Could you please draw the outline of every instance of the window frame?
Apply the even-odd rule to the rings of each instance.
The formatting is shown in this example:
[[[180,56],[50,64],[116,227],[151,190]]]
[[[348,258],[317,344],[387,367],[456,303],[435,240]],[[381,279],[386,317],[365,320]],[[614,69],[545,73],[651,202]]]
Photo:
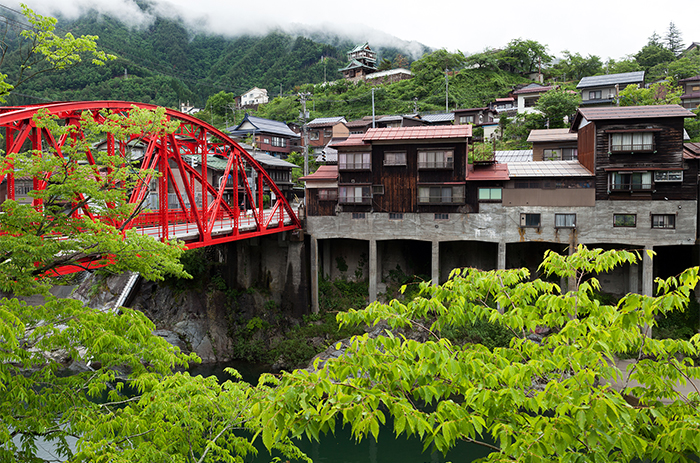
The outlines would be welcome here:
[[[575,213],[555,213],[554,222],[555,229],[573,229],[577,228],[576,220],[577,218]],[[559,217],[564,217],[565,224],[563,225],[557,223]],[[573,217],[573,224],[571,225],[567,224],[568,222],[566,218],[570,218]]]
[[[406,151],[385,151],[383,158],[383,166],[407,166],[407,155]],[[387,155],[391,155],[389,156],[394,158],[390,163]],[[396,155],[402,155],[397,160]],[[402,156],[403,160],[400,159]]]
[[[613,213],[613,228],[637,228],[637,214],[619,213]],[[618,223],[618,219],[623,217],[631,217],[633,220],[633,224],[630,225],[622,223]]]
[[[520,213],[520,228],[540,228],[542,224],[541,217],[541,213]],[[531,221],[535,216],[537,219],[537,223],[535,224]]]
[[[653,182],[662,182],[666,183],[671,182],[683,182],[683,170],[665,170],[661,171],[654,171],[654,175]],[[676,174],[680,174],[680,178],[669,178],[670,176]],[[664,180],[663,175],[664,173],[666,177]]]
[[[648,171],[631,172],[627,171],[617,171],[613,172],[610,172],[608,178],[610,192],[623,192],[646,191],[652,191],[654,186],[652,173]],[[622,181],[616,183],[616,177],[619,177]],[[635,181],[635,176],[639,176],[639,182]],[[644,183],[646,176],[647,183]]]
[[[435,184],[431,185],[418,185],[417,191],[418,195],[417,203],[420,205],[460,205],[465,203],[466,195],[465,197],[466,189],[464,184],[456,185],[446,185]],[[450,190],[448,201],[443,201],[446,197],[447,190]],[[427,189],[427,195],[424,193]]]
[[[338,188],[318,188],[318,201],[338,201]]]
[[[371,204],[371,185],[339,185],[338,190],[338,200],[339,204],[356,205],[367,205]],[[352,189],[352,195],[349,195],[350,189]],[[358,188],[359,190],[359,196],[358,193]]]
[[[501,187],[479,187],[477,190],[477,198],[478,202],[502,202],[502,198],[503,188]],[[484,191],[489,191],[489,198],[482,198],[482,192],[486,192]],[[498,190],[498,198],[494,198],[492,193]]]
[[[651,229],[676,229],[676,214],[651,214]],[[665,219],[660,223],[655,221],[659,219]]]
[[[655,152],[655,141],[654,131],[649,131],[639,130],[641,131],[617,132],[612,132],[609,139],[610,153],[614,154],[623,153],[650,153]],[[625,137],[630,137],[630,140],[626,144]],[[640,137],[642,138],[641,143],[635,139]],[[643,139],[649,136],[649,142]],[[616,139],[619,139],[619,143],[616,143]]]
[[[350,152],[348,153],[338,153],[338,169],[345,171],[356,170],[354,171],[363,170],[371,170],[371,152]],[[348,164],[348,157],[352,157],[353,162]],[[359,163],[358,161],[357,156],[361,157]]]
[[[602,90],[591,90],[590,89],[588,97],[589,96],[588,100],[598,100],[602,99]]]
[[[454,169],[454,160],[455,148],[438,148],[434,149],[427,148],[417,150],[418,166],[418,170],[450,170]],[[437,159],[438,155],[442,158],[439,162]],[[432,162],[427,158],[433,157]]]

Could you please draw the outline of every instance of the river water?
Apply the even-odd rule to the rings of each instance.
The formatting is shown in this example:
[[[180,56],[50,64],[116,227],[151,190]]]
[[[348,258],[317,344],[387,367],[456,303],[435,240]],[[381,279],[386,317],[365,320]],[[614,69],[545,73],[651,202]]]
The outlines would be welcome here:
[[[422,451],[423,445],[419,439],[401,437],[397,438],[393,432],[393,425],[388,422],[380,431],[378,440],[364,439],[358,443],[351,437],[350,428],[337,429],[335,434],[322,435],[320,442],[299,441],[296,445],[317,463],[447,463],[467,463],[486,456],[489,452],[484,447],[474,444],[461,443],[445,455],[438,452]],[[248,364],[243,361],[224,364],[213,364],[196,366],[190,369],[190,374],[203,376],[216,375],[220,381],[228,379],[228,375],[222,370],[226,367],[232,367],[239,371],[245,381],[255,385],[260,374],[269,371],[268,366]],[[271,456],[262,445],[258,445],[258,457],[246,459],[246,463],[269,463]]]

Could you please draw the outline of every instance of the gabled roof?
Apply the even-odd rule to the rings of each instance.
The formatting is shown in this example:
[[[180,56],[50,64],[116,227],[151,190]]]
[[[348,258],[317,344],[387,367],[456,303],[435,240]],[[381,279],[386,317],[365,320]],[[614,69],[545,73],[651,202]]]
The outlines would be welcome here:
[[[467,179],[471,181],[504,181],[510,179],[507,165],[496,163],[485,166],[481,166],[477,168],[472,164],[469,165],[467,171]]]
[[[427,122],[431,123],[451,121],[454,121],[455,117],[455,113],[443,113],[439,114],[429,114],[421,116],[421,119]]]
[[[552,177],[590,177],[594,175],[577,161],[571,161],[513,162],[507,163],[509,175],[511,178]]]
[[[359,68],[363,68],[372,70],[376,70],[377,68],[373,66],[371,66],[364,64],[356,59],[352,59],[348,65],[346,67],[338,69],[339,72],[355,69]]]
[[[289,162],[265,153],[254,153],[254,159],[264,166],[276,167],[283,168],[293,168],[300,167],[295,164]]]
[[[612,74],[597,76],[590,76],[582,78],[576,88],[578,89],[585,88],[603,86],[613,86],[616,84],[625,84],[644,83],[644,71],[635,71],[626,73]]]
[[[352,134],[346,139],[330,145],[335,148],[339,147],[362,146],[367,146],[370,144],[363,140],[365,134]],[[375,129],[369,129],[372,130],[377,130]]]
[[[300,138],[300,135],[291,130],[284,122],[276,121],[246,114],[243,121],[239,125],[232,129],[227,127],[226,131],[230,134],[235,135],[249,134],[254,132],[259,133],[268,133],[293,138]]]
[[[533,150],[506,150],[504,151],[495,151],[494,156],[495,160],[499,163],[522,162],[532,162],[533,158]]]
[[[472,129],[471,125],[458,125],[456,126],[449,125],[445,126],[424,126],[412,127],[390,128],[373,128],[368,130],[363,137],[363,141],[367,142],[380,141],[420,140],[445,139],[465,139],[472,136]]]
[[[367,50],[371,51],[371,49],[369,46],[368,42],[364,42],[366,43],[360,45],[356,45],[353,49],[348,52],[349,53],[353,53],[358,52],[363,50]]]
[[[700,74],[698,74],[698,75],[683,79],[678,80],[679,83],[689,82],[698,81],[700,80]]]
[[[311,121],[307,124],[307,128],[308,127],[331,126],[340,123],[346,123],[346,118],[341,116],[339,117],[335,117],[317,118]]]
[[[338,176],[338,165],[325,165],[319,167],[316,172],[308,175],[309,176],[300,177],[299,180],[304,181],[327,181],[331,180],[332,181],[337,180]]]
[[[695,117],[695,114],[679,105],[650,105],[646,106],[599,107],[579,108],[574,118],[572,125],[572,130],[577,130],[580,124],[584,119],[588,121],[605,120],[640,119],[691,117]]]
[[[536,129],[531,131],[528,137],[527,141],[532,143],[553,142],[574,142],[578,140],[578,135],[576,132],[572,132],[567,128],[560,128],[558,129]]]
[[[683,158],[686,159],[700,159],[700,143],[692,143],[688,142],[684,143]]]
[[[555,86],[544,86],[534,83],[532,83],[512,93],[515,95],[534,93],[542,93],[550,90],[555,88]]]

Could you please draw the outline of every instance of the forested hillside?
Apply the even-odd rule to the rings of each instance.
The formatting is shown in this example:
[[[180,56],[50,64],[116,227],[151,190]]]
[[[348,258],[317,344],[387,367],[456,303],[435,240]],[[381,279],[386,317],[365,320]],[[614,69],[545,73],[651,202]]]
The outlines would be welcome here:
[[[337,80],[341,77],[338,70],[347,64],[346,53],[354,44],[340,38],[335,39],[336,46],[320,43],[301,36],[294,37],[281,32],[274,32],[262,37],[227,38],[188,31],[181,23],[160,17],[147,29],[133,29],[111,18],[90,14],[73,21],[58,21],[59,32],[69,31],[74,35],[96,35],[100,48],[118,57],[104,66],[93,66],[87,62],[69,70],[44,75],[17,87],[10,99],[10,104],[26,104],[49,100],[88,100],[107,99],[140,101],[176,108],[180,102],[190,101],[195,106],[204,106],[208,97],[221,91],[240,94],[255,86],[266,88],[272,96],[292,93],[297,85]],[[9,74],[8,81],[12,81],[19,66],[19,57],[13,54],[11,47],[2,69]],[[392,60],[401,52],[395,48],[377,49],[381,57]]]

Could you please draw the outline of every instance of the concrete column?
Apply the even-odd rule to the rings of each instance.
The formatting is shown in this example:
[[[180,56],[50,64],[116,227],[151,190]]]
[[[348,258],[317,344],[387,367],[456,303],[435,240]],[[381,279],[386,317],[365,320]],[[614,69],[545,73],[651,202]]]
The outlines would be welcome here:
[[[326,277],[326,276],[330,278],[332,274],[332,267],[331,244],[331,240],[326,238],[323,242],[323,247],[322,260],[321,277]]]
[[[648,255],[647,251],[653,251],[653,245],[646,245],[644,251],[642,259],[642,294],[646,296],[653,296],[653,259]],[[642,327],[643,331],[648,337],[652,338],[652,328],[649,326]]]
[[[498,243],[497,270],[502,270],[506,268],[506,243],[502,241]]]
[[[373,302],[377,300],[377,280],[378,276],[377,265],[377,244],[376,239],[373,238],[369,240],[369,303]]]
[[[631,264],[629,270],[629,287],[628,292],[633,293],[639,294],[639,264]]]
[[[319,274],[318,241],[314,236],[311,236],[310,263],[311,294],[311,305],[312,313],[319,313]]]
[[[439,279],[440,269],[440,255],[439,250],[440,248],[439,241],[432,241],[432,262],[431,279],[433,285],[439,285],[440,283]]]

